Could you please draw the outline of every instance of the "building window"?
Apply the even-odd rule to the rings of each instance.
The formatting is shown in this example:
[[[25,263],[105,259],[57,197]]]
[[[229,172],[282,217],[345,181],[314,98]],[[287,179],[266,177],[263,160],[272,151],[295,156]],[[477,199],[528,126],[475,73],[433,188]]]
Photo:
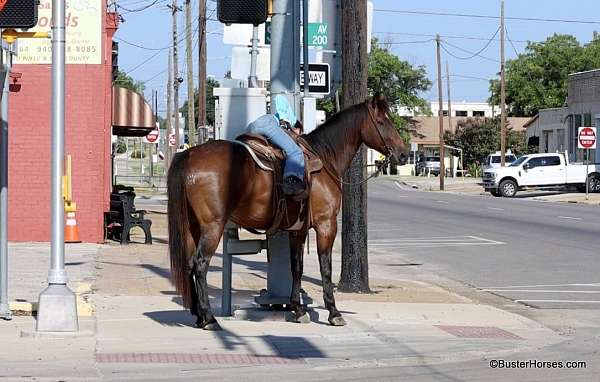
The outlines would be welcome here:
[[[485,112],[483,111],[479,111],[475,110],[474,112],[473,110],[473,117],[483,117],[485,116]]]
[[[458,117],[466,117],[468,115],[467,112],[467,111],[462,110],[458,110],[455,112],[455,116]]]
[[[448,111],[447,110],[443,110],[442,113],[443,116],[448,116]]]

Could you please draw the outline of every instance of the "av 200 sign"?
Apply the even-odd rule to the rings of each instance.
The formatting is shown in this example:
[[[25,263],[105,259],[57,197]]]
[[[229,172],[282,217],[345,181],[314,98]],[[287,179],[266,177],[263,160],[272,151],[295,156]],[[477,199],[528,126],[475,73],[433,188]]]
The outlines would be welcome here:
[[[596,127],[578,127],[578,148],[583,149],[596,149],[596,142],[597,138],[596,133]]]

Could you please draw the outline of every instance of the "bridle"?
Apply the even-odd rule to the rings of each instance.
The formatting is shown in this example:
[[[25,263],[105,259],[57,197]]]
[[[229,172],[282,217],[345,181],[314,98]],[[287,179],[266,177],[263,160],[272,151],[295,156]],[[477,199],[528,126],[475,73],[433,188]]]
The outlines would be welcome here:
[[[377,170],[365,179],[359,182],[346,182],[341,178],[335,174],[335,171],[331,170],[328,165],[323,164],[324,169],[330,174],[334,179],[342,184],[351,186],[355,185],[359,185],[365,183],[382,172],[383,168],[387,166],[390,162],[393,157],[397,162],[397,157],[391,147],[387,143],[383,137],[376,119],[375,118],[368,103],[370,101],[365,101],[364,104],[368,112],[370,119],[374,126],[386,150],[385,160],[378,165],[367,165],[363,167],[365,168],[377,166]]]

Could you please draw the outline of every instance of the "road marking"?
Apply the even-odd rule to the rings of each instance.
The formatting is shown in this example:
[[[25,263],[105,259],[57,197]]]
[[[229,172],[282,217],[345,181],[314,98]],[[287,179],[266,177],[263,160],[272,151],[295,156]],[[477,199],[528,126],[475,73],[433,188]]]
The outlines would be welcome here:
[[[524,299],[522,300],[514,300],[515,302],[528,303],[536,303],[534,302],[541,303],[571,303],[578,304],[576,303],[583,304],[600,304],[600,300],[580,300],[582,301],[574,300],[530,300]]]
[[[504,209],[503,208],[491,207],[487,207],[487,209],[491,210],[504,211]]]
[[[447,237],[431,237],[391,239],[372,239],[368,241],[369,245],[373,248],[392,248],[415,247],[423,247],[427,248],[442,247],[449,247],[483,245],[501,245],[507,243],[482,238],[475,236],[451,236]]]
[[[482,291],[487,292],[515,292],[538,293],[570,293],[579,294],[600,294],[600,290],[596,291],[586,290],[550,290],[518,289],[482,289]]]
[[[449,204],[449,202],[440,200],[438,200],[435,202],[445,204]]]
[[[504,286],[484,287],[479,289],[495,289],[516,288],[525,288],[546,287],[550,287],[573,286],[596,286],[600,287],[600,283],[571,283],[567,284],[548,284],[526,285],[520,285]]]
[[[575,220],[579,221],[583,219],[578,217],[562,216],[558,216],[558,218],[562,219]]]

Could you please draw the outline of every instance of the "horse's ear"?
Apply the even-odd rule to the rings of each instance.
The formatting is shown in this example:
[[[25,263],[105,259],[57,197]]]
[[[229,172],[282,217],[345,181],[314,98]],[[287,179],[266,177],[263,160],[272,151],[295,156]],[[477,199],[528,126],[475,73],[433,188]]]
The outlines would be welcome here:
[[[371,107],[376,110],[380,110],[382,111],[386,110],[387,106],[387,102],[384,97],[381,93],[377,93],[372,97],[371,102]]]

